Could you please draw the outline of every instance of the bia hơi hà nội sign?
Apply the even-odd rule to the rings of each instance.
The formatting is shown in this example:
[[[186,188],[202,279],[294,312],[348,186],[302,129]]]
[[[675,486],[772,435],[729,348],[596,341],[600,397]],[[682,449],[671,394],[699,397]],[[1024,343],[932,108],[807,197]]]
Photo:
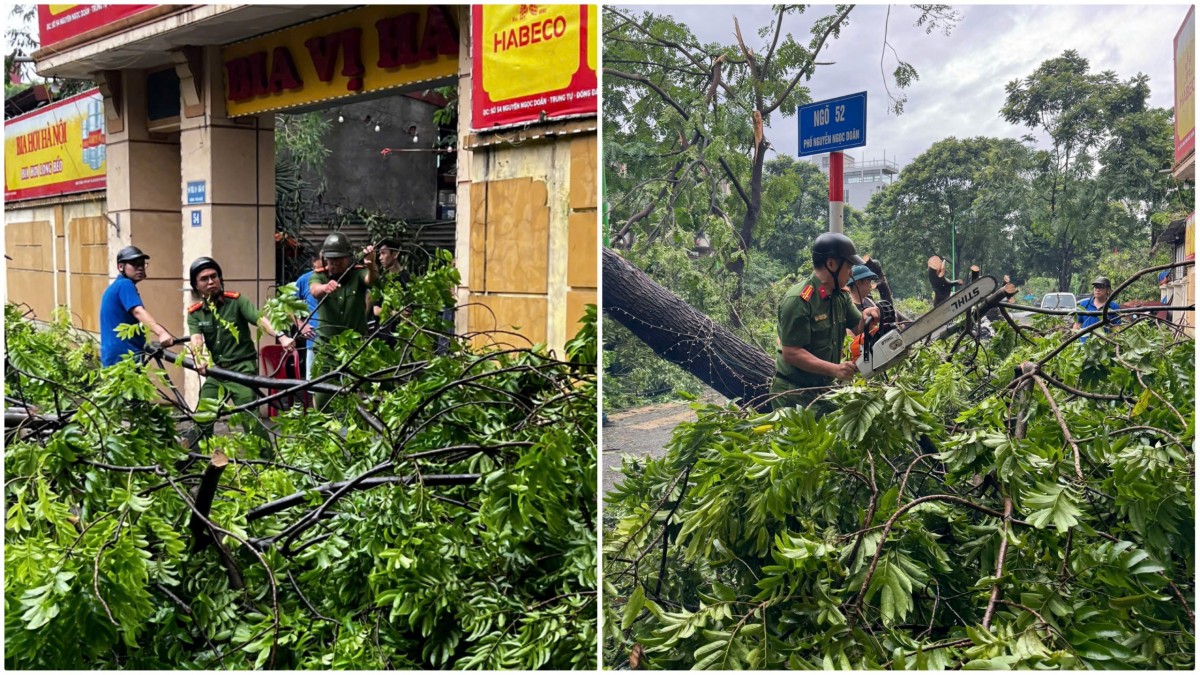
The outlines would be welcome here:
[[[45,197],[104,189],[106,185],[106,139],[102,96],[99,90],[91,90],[49,105],[5,122],[5,199],[9,201]]]

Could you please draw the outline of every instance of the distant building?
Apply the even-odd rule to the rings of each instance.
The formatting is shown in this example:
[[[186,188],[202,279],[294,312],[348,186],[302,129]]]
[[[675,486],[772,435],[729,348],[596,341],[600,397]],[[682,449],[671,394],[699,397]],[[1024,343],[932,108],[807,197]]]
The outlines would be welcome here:
[[[858,161],[848,154],[844,156],[843,170],[845,203],[860,211],[865,209],[872,195],[890,185],[900,170],[896,162],[884,159],[880,160]],[[816,161],[824,174],[829,175],[829,154],[818,155]]]

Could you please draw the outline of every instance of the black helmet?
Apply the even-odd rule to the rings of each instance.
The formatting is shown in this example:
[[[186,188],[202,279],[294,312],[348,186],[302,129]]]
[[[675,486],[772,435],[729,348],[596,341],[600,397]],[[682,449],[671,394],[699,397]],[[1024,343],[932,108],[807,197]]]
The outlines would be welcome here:
[[[196,281],[199,274],[206,269],[215,269],[219,277],[223,278],[223,273],[219,264],[211,257],[203,256],[196,259],[191,265],[189,272],[192,289],[196,291]]]
[[[853,265],[864,265],[864,260],[857,253],[855,245],[848,237],[841,233],[827,232],[818,236],[812,245],[812,259],[814,266],[821,266],[828,259],[843,259],[848,261]]]
[[[341,257],[348,257],[353,255],[352,248],[349,238],[344,234],[340,232],[335,232],[328,235],[324,240],[321,251],[322,258]]]
[[[128,246],[121,249],[118,253],[116,259],[117,264],[127,263],[142,259],[149,260],[150,257],[142,252],[138,247],[132,246]]]

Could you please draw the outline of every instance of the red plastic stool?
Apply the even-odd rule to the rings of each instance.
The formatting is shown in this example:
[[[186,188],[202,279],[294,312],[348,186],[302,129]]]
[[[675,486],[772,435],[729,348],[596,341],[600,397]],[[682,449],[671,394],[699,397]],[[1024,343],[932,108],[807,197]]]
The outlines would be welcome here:
[[[261,366],[265,375],[277,379],[303,380],[305,374],[300,364],[299,355],[296,351],[289,352],[279,345],[267,345],[262,348],[260,354]],[[281,411],[294,405],[299,404],[304,407],[312,407],[311,396],[307,391],[278,398],[268,403],[268,417],[274,417]],[[271,389],[266,392],[267,396],[274,394],[285,389]]]

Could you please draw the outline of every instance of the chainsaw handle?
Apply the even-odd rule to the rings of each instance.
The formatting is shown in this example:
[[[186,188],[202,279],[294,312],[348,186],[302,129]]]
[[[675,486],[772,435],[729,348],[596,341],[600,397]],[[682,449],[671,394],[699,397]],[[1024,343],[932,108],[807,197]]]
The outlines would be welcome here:
[[[881,320],[882,316],[882,310],[878,306],[874,306],[876,313],[865,317],[863,323],[863,332],[866,332],[874,321]],[[864,314],[866,310],[872,308],[864,308]]]

